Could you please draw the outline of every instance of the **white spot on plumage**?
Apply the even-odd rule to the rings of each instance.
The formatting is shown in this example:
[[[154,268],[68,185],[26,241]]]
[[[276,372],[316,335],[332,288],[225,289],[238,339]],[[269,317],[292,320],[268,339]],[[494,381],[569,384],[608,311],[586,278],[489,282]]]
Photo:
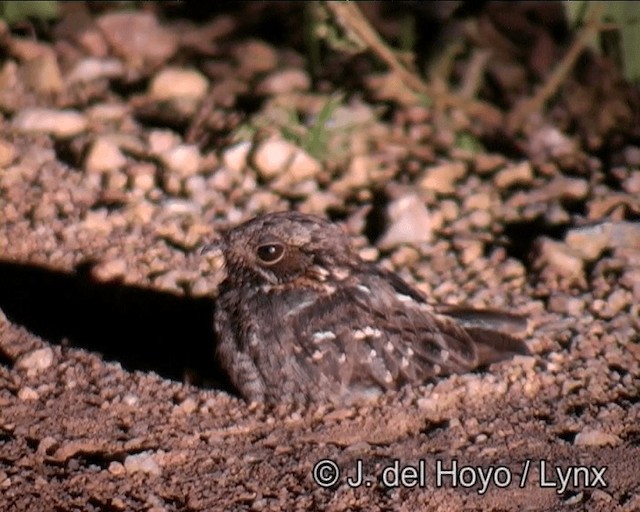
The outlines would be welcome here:
[[[356,329],[352,332],[355,339],[360,340],[367,338],[376,338],[381,337],[382,333],[379,329],[369,326],[367,326],[361,329]]]
[[[317,361],[321,360],[324,356],[324,352],[319,350],[316,350],[312,355],[312,359],[315,361]]]
[[[336,339],[336,335],[334,332],[330,331],[320,331],[313,333],[312,338],[314,342],[315,343],[319,343],[323,341],[332,340]]]
[[[341,353],[339,357],[338,356],[338,360],[340,363],[344,363],[346,360],[346,355],[345,353]]]
[[[358,286],[357,284],[357,288],[361,291],[368,294],[371,294],[371,290],[367,286],[359,284]]]
[[[409,365],[409,361],[406,357],[402,357],[401,360],[401,368],[407,368]]]
[[[393,353],[394,349],[394,345],[389,341],[385,344],[385,351],[386,349],[389,353]]]
[[[391,383],[393,382],[393,377],[390,371],[388,369],[385,373],[384,380],[385,382],[390,384]]]

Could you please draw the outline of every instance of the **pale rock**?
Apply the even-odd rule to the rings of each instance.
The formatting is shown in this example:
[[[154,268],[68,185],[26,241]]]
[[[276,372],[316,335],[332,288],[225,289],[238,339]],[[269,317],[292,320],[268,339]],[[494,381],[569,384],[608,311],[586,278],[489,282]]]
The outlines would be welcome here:
[[[233,50],[233,54],[244,74],[251,76],[255,74],[267,72],[272,70],[278,65],[278,55],[274,48],[263,41],[257,40],[251,40],[238,44]]]
[[[99,263],[92,268],[92,275],[98,282],[106,282],[121,279],[127,273],[127,263],[125,259],[120,258],[104,261]]]
[[[181,98],[186,98],[198,100],[203,98],[206,94],[209,87],[209,83],[207,79],[203,74],[196,70],[172,67],[161,70],[152,80],[149,89],[149,93],[152,98],[159,101],[176,99]]]
[[[389,249],[406,243],[413,244],[418,244],[431,241],[432,235],[431,215],[426,207],[417,195],[413,194],[409,194],[392,201],[387,207],[387,216],[389,220],[389,226],[377,244],[380,249]]]
[[[508,188],[517,185],[527,185],[532,183],[534,175],[532,167],[530,162],[525,161],[518,164],[510,166],[499,171],[496,174],[493,181],[500,188]]]
[[[125,58],[130,65],[137,68],[143,66],[145,62],[153,66],[163,64],[178,50],[178,37],[173,30],[161,26],[156,15],[152,13],[128,11],[126,12],[113,12],[100,16],[96,21],[104,37],[116,54]]]
[[[297,68],[275,71],[261,81],[256,87],[256,93],[264,95],[277,95],[289,93],[296,91],[308,91],[311,85],[311,81],[307,73]]]
[[[196,145],[192,145],[182,144],[171,149],[165,152],[161,155],[161,159],[165,167],[183,177],[191,176],[195,174],[200,170],[201,159],[200,151]]]
[[[162,470],[151,452],[143,452],[133,455],[127,456],[124,461],[124,467],[129,474],[138,472],[158,476],[162,474]]]
[[[19,369],[26,370],[28,375],[32,375],[48,368],[52,365],[54,358],[54,353],[52,349],[46,346],[45,348],[37,349],[22,355],[17,360],[15,366]]]
[[[29,108],[19,111],[13,120],[13,127],[18,131],[26,133],[46,133],[58,138],[69,138],[79,134],[86,130],[88,125],[87,118],[82,114],[73,110],[59,110],[40,108]]]
[[[51,49],[43,52],[39,55],[27,61],[22,68],[22,75],[25,85],[30,89],[39,93],[44,94],[59,93],[63,88],[63,83],[60,68],[55,54]]]
[[[14,145],[4,140],[0,140],[0,169],[7,167],[14,162],[18,154],[17,150]]]
[[[90,172],[103,172],[121,168],[125,166],[127,159],[116,144],[108,137],[99,137],[93,143],[87,155],[85,162],[85,168]]]
[[[70,85],[78,83],[87,83],[101,79],[112,79],[124,77],[125,71],[124,66],[120,60],[111,58],[107,59],[102,59],[90,57],[81,60],[71,69],[66,78],[66,82]]]
[[[467,169],[465,164],[461,162],[449,162],[443,164],[431,167],[426,169],[424,178],[420,181],[419,186],[424,189],[431,190],[443,194],[450,194],[455,192],[455,183],[460,179],[466,175]]]
[[[237,173],[245,169],[247,165],[248,157],[252,147],[251,143],[247,141],[242,141],[226,149],[223,153],[223,164],[229,169]]]
[[[587,430],[577,434],[574,440],[574,445],[579,446],[615,446],[621,443],[622,441],[619,436],[598,430]]]

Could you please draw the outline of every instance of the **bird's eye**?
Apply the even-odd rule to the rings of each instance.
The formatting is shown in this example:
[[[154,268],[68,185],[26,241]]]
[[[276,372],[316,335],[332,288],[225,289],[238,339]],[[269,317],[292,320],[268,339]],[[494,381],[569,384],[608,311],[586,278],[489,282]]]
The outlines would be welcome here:
[[[278,262],[284,255],[284,248],[283,244],[273,243],[261,245],[257,249],[257,255],[260,260],[264,263],[269,264],[273,264]]]

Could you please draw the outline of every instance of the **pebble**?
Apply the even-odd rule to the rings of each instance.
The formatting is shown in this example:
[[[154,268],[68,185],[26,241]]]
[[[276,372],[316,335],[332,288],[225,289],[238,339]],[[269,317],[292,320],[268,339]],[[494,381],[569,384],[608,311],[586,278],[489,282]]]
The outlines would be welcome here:
[[[392,248],[407,243],[418,244],[431,241],[433,235],[432,230],[432,221],[430,213],[420,198],[414,194],[409,194],[392,201],[387,207],[387,214],[389,221],[389,226],[377,244],[383,250]]]
[[[30,89],[39,93],[44,94],[59,93],[63,88],[63,83],[60,68],[55,54],[52,50],[48,49],[36,57],[28,60],[22,67],[22,75],[25,85]]]
[[[18,153],[14,145],[6,141],[0,140],[0,168],[4,168],[7,167],[14,162],[17,157]]]
[[[578,253],[570,247],[563,243],[546,238],[542,238],[540,245],[540,252],[539,259],[545,266],[549,266],[555,273],[564,277],[573,278],[584,279],[584,262]]]
[[[127,456],[124,461],[124,467],[127,473],[134,473],[139,472],[159,476],[162,472],[161,468],[155,460],[151,452],[143,452],[141,453]]]
[[[278,63],[278,56],[273,47],[262,41],[256,40],[250,40],[236,45],[232,52],[239,65],[242,76],[253,76],[254,74],[268,72],[274,69]]]
[[[183,177],[187,177],[192,176],[197,173],[200,169],[202,159],[200,153],[199,148],[195,145],[182,144],[162,153],[161,158],[163,164],[171,171]]]
[[[145,61],[153,65],[160,65],[169,59],[178,50],[178,39],[173,30],[161,26],[155,14],[142,12],[129,11],[109,13],[99,17],[96,21],[103,35],[116,54],[125,58],[127,62],[138,68]]]
[[[34,401],[39,399],[39,393],[31,387],[26,386],[19,389],[17,394],[19,399],[25,401]]]
[[[503,155],[495,154],[477,153],[473,162],[475,171],[479,174],[484,175],[492,172],[506,164],[505,163],[505,159]]]
[[[268,180],[280,176],[284,179],[278,183],[279,188],[303,181],[316,175],[321,169],[320,163],[305,152],[290,142],[279,139],[271,139],[261,143],[253,154],[253,164],[261,177]]]
[[[285,69],[274,72],[258,83],[256,87],[256,93],[264,95],[279,95],[289,93],[296,91],[308,91],[311,85],[311,81],[307,73],[300,69]]]
[[[133,189],[143,192],[147,192],[153,189],[156,184],[156,168],[154,164],[144,162],[140,162],[132,165],[127,168],[127,172]]]
[[[206,94],[209,87],[209,83],[206,77],[198,71],[184,68],[169,67],[162,70],[153,78],[149,87],[149,94],[153,99],[161,101],[181,98],[202,99]]]
[[[223,162],[225,167],[237,173],[242,171],[246,168],[249,154],[252,147],[251,143],[247,141],[242,141],[226,149],[223,154]]]
[[[73,110],[59,110],[39,108],[27,108],[19,112],[13,120],[13,126],[18,131],[28,133],[46,133],[58,138],[69,138],[79,134],[86,130],[88,125],[87,118],[82,114]]]
[[[285,171],[298,148],[290,142],[279,139],[273,139],[262,142],[255,151],[253,157],[253,163],[260,176],[264,179],[271,179]]]
[[[86,157],[84,167],[90,172],[96,172],[100,173],[124,167],[127,162],[126,158],[118,146],[108,137],[98,137],[92,145]]]
[[[424,189],[432,190],[442,194],[450,194],[455,192],[455,182],[465,176],[467,169],[464,163],[458,162],[450,162],[431,167],[426,169],[424,178],[420,181],[419,186]]]
[[[52,365],[54,358],[54,353],[52,349],[48,347],[35,350],[22,355],[16,360],[16,367],[23,370],[26,370],[28,375],[32,375],[48,368]]]
[[[621,443],[622,441],[619,436],[598,430],[589,430],[587,431],[583,431],[577,434],[574,440],[574,445],[579,446],[607,446],[605,445],[615,446]]]
[[[125,259],[119,258],[100,262],[92,268],[92,275],[97,281],[104,282],[111,281],[123,278],[127,271],[127,263]]]
[[[113,79],[123,77],[125,73],[125,68],[120,60],[111,58],[107,59],[102,59],[90,57],[81,60],[71,69],[66,78],[67,85],[71,85],[77,83],[87,83],[101,79]]]
[[[526,161],[503,169],[497,173],[494,178],[494,183],[500,188],[508,188],[517,185],[527,185],[532,183],[534,175],[532,167],[530,162]]]

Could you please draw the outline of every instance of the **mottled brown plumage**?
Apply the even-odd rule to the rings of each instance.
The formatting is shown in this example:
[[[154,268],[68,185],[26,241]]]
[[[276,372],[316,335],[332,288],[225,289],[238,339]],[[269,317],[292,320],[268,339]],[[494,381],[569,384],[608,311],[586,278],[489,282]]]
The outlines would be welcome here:
[[[447,374],[465,372],[512,355],[529,353],[524,343],[511,335],[493,330],[494,326],[519,324],[518,317],[501,313],[449,308],[440,313],[426,302],[424,296],[395,274],[362,260],[352,248],[349,239],[338,226],[320,218],[295,212],[280,212],[257,217],[225,233],[219,241],[204,249],[218,248],[224,256],[227,274],[219,289],[215,315],[215,328],[218,340],[217,357],[244,399],[274,403],[322,401],[350,402],[410,383],[422,383]]]

